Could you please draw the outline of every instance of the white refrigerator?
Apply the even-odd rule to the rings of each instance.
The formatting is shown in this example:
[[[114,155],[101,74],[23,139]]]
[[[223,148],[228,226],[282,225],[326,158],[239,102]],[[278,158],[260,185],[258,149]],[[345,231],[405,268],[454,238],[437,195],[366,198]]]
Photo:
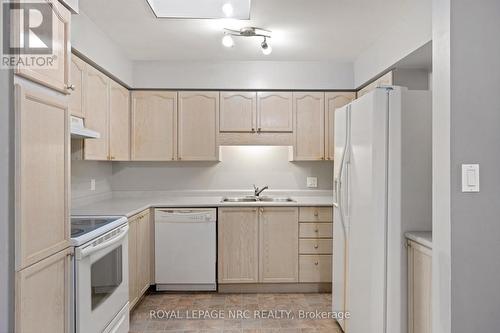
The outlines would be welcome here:
[[[431,230],[432,185],[431,97],[430,91],[412,91],[399,87],[378,88],[336,111],[335,120],[334,191],[333,311],[349,312],[350,318],[338,321],[345,333],[407,333],[407,260],[404,233],[408,231]]]

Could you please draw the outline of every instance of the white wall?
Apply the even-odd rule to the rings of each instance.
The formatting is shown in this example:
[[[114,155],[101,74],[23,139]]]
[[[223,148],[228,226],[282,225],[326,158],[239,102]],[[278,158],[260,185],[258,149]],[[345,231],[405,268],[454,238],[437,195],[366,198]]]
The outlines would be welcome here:
[[[405,1],[407,14],[402,17],[392,19],[395,21],[391,30],[383,33],[371,46],[362,52],[354,62],[354,83],[357,88],[391,67],[400,60],[428,42],[432,39],[432,0],[414,0],[410,1]]]
[[[112,169],[112,163],[103,161],[71,161],[71,195],[73,203],[80,201],[84,201],[92,197],[105,195],[111,193]],[[96,184],[94,192],[91,190],[91,179],[95,179]]]
[[[72,47],[129,86],[133,86],[133,75],[132,62],[128,59],[117,45],[82,11],[77,15],[72,15],[71,38]]]
[[[221,162],[217,163],[213,162],[113,162],[112,190],[248,190],[252,189],[252,184],[260,185],[269,185],[270,189],[278,190],[282,189],[287,190],[306,189],[306,176],[313,176],[318,177],[318,189],[327,190],[332,189],[333,183],[333,162],[288,162],[288,147],[239,146],[235,147],[221,147]]]
[[[12,74],[9,70],[0,69],[0,332],[12,332],[13,302],[13,241],[12,204],[13,192],[11,187],[13,158],[12,148],[13,128],[13,114],[11,110],[12,93],[13,89]],[[0,23],[0,36],[3,36],[4,25]],[[0,6],[0,17],[3,17],[3,6]]]
[[[354,88],[352,63],[305,62],[282,62],[260,61],[238,62],[169,62],[135,61],[134,66],[134,87],[138,88],[207,89],[350,89]]]

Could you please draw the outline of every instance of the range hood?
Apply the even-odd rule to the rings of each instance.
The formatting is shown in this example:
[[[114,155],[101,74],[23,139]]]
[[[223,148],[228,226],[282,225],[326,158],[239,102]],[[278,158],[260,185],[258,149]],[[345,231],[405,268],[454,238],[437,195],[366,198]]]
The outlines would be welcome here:
[[[84,120],[81,118],[73,116],[71,116],[71,138],[76,139],[96,139],[100,138],[100,133],[97,132],[93,130],[84,127]]]

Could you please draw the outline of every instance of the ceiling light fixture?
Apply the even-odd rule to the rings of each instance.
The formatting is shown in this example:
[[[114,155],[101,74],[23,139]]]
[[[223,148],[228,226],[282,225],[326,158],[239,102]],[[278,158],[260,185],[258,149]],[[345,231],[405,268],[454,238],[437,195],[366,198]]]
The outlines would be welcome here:
[[[268,41],[271,37],[271,31],[255,27],[245,27],[238,30],[224,29],[224,36],[222,42],[224,46],[229,47],[234,46],[234,42],[231,36],[244,37],[263,37],[264,39],[261,44],[261,48],[264,55],[268,55],[272,53],[272,48]]]
[[[264,36],[264,40],[261,44],[262,51],[264,55],[268,55],[272,53],[272,48],[267,42],[266,36],[265,38]]]
[[[222,6],[222,10],[225,16],[228,17],[232,17],[234,12],[234,9],[231,3],[226,3]]]
[[[230,48],[234,46],[234,41],[231,35],[225,34],[222,40],[222,43],[225,47]]]

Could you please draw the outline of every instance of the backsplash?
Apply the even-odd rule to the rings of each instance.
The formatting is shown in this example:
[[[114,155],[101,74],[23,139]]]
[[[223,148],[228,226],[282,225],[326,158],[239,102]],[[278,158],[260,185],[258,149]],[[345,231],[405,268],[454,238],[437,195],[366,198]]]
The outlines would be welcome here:
[[[318,187],[314,189],[328,190],[333,188],[333,162],[288,162],[288,155],[289,148],[284,146],[221,146],[220,151],[221,162],[113,162],[113,172],[112,187],[114,191],[137,190],[153,190],[157,191],[180,190],[247,190],[252,189],[252,183],[258,186],[269,185],[270,189],[283,189],[288,190],[307,189],[306,182],[306,176],[318,177]]]
[[[306,177],[310,176],[317,177],[318,187],[312,190],[331,190],[333,186],[333,162],[324,161],[320,162],[288,162],[289,148],[284,146],[222,146],[220,152],[221,162],[120,162],[72,161],[71,179],[72,183],[72,202],[104,197],[114,191],[161,191],[184,190],[252,190],[252,184],[259,186],[268,185],[271,190],[307,190]],[[96,191],[91,191],[91,178],[96,180]]]

